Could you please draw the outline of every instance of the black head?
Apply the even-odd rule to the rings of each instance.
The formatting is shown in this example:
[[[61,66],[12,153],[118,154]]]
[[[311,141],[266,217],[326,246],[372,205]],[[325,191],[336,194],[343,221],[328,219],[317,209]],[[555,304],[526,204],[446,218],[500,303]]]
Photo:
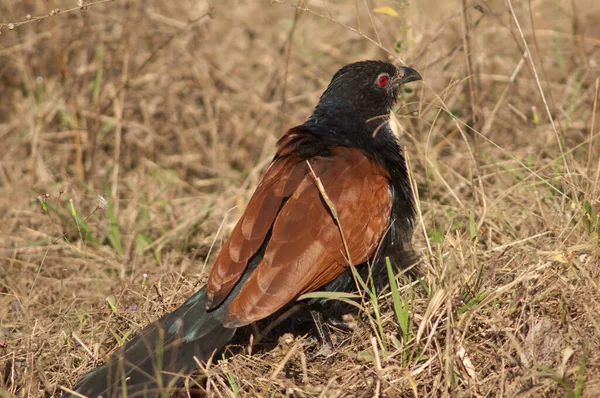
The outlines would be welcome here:
[[[396,103],[400,86],[411,81],[421,80],[421,76],[414,69],[406,67],[398,67],[390,63],[379,61],[363,61],[346,65],[335,74],[326,90],[323,94],[308,123],[327,130],[343,129],[348,133],[352,131],[365,130],[371,131],[386,121],[390,111]]]

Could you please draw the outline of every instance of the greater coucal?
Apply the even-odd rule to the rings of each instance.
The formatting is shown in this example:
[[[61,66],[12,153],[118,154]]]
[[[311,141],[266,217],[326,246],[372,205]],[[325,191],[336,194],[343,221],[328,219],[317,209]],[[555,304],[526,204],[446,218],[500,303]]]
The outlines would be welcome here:
[[[336,291],[357,291],[349,265],[353,265],[364,275],[374,268],[385,269],[383,258],[388,255],[394,261],[402,254],[411,237],[414,218],[413,196],[405,163],[397,137],[390,125],[389,118],[402,84],[422,79],[415,70],[378,61],[364,61],[346,65],[335,74],[311,116],[305,123],[286,132],[278,142],[278,149],[239,221],[219,252],[206,285],[191,297],[179,308],[146,327],[132,340],[110,357],[106,364],[91,371],[78,382],[76,391],[87,396],[157,396],[164,388],[177,383],[181,374],[195,368],[194,357],[205,362],[228,343],[238,328],[269,316],[305,293],[317,290]],[[324,200],[327,196],[333,207]],[[319,189],[317,177],[323,185]]]

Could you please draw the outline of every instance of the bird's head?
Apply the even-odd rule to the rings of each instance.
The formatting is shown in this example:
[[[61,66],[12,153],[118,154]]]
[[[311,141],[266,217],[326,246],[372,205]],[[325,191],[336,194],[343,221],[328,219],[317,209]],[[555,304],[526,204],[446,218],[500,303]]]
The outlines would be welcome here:
[[[322,95],[318,104],[310,120],[317,125],[331,129],[336,127],[335,123],[341,123],[341,127],[347,129],[349,123],[355,124],[357,128],[363,129],[365,122],[370,126],[381,124],[386,119],[396,102],[400,88],[403,84],[421,79],[420,74],[412,68],[394,65],[390,63],[379,61],[362,61],[349,64],[340,69],[333,77],[327,89]]]

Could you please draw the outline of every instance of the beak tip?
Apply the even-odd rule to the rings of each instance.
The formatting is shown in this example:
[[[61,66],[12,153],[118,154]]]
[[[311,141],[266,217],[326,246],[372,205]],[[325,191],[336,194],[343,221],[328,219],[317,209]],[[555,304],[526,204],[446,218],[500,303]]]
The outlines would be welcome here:
[[[403,74],[403,75],[401,79],[401,83],[404,84],[411,82],[416,81],[422,80],[422,76],[414,69],[409,67],[400,67],[398,68],[402,70]]]

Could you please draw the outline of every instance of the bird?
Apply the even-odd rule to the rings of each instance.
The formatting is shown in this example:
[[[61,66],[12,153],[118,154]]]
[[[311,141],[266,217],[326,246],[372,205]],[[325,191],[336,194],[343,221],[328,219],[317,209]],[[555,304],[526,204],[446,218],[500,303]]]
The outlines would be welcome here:
[[[356,292],[352,268],[367,277],[376,270],[385,269],[385,257],[399,263],[411,240],[415,214],[414,197],[402,148],[390,116],[404,84],[423,79],[415,69],[382,61],[367,60],[347,64],[335,73],[311,115],[304,123],[285,132],[278,141],[275,155],[262,176],[242,215],[217,255],[206,284],[178,308],[142,329],[137,336],[109,356],[104,365],[92,370],[80,380],[67,396],[116,397],[160,396],[162,391],[181,382],[181,375],[195,370],[197,361],[207,362],[232,339],[237,329],[272,315],[294,301],[303,294],[316,291]],[[317,310],[311,313],[322,336],[323,314],[328,308],[326,299],[313,299]]]

